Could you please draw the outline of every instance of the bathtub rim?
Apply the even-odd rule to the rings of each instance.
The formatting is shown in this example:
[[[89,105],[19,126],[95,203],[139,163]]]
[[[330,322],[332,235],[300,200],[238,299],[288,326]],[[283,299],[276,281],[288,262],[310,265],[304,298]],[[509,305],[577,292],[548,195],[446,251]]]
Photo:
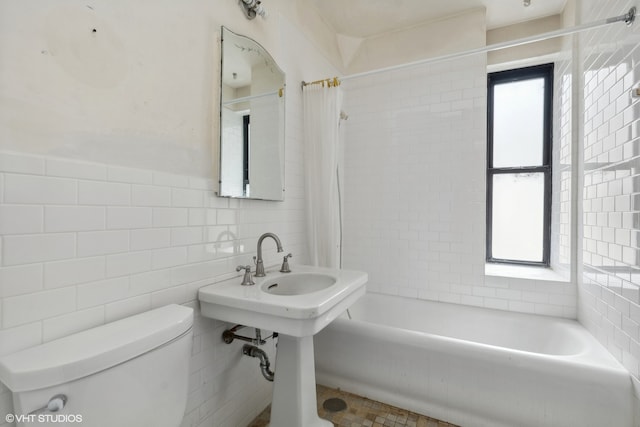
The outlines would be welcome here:
[[[340,316],[324,329],[343,328],[350,332],[378,338],[382,335],[393,344],[401,344],[422,349],[435,350],[443,352],[452,351],[467,351],[472,350],[476,355],[488,360],[495,360],[497,356],[515,364],[529,360],[543,362],[544,365],[557,364],[560,369],[584,369],[600,371],[603,373],[623,375],[631,382],[630,375],[624,367],[603,348],[597,348],[595,344],[600,345],[593,337],[591,342],[587,339],[583,340],[587,346],[582,352],[570,355],[556,355],[531,352],[471,341],[375,323],[357,319],[346,319]],[[587,358],[594,351],[596,358]]]
[[[341,316],[316,336],[316,376],[318,383],[343,390],[459,425],[491,427],[510,427],[516,425],[556,427],[560,425],[570,427],[574,426],[576,411],[582,412],[586,401],[591,409],[580,420],[590,427],[609,425],[604,420],[615,414],[616,424],[631,427],[635,416],[633,383],[629,372],[576,320],[556,319],[577,327],[589,346],[577,355],[549,355],[502,347],[374,323],[356,318],[352,321]],[[505,381],[509,384],[507,394],[488,397],[482,384],[487,384],[494,390]],[[563,402],[561,395],[575,396],[559,406],[553,402]],[[519,413],[520,402],[534,402]],[[414,374],[407,370],[413,364],[421,365]],[[454,397],[461,391],[468,399],[458,400]],[[502,400],[512,402],[503,408],[498,409]],[[477,392],[467,392],[478,385]],[[551,412],[547,412],[546,404],[550,404]]]

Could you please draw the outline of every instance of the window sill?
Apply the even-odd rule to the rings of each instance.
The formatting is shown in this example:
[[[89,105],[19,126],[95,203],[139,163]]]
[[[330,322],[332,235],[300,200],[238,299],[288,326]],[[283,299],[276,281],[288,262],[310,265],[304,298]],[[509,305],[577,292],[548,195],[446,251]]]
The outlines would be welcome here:
[[[568,274],[564,274],[547,267],[528,266],[487,263],[485,265],[485,276],[505,277],[532,280],[562,282],[570,282],[570,278]]]

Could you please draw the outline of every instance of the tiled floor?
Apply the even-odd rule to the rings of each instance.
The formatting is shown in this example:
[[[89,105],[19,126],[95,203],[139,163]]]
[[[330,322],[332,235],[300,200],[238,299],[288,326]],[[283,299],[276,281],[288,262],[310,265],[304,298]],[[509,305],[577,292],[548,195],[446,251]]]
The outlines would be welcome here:
[[[342,391],[321,386],[317,386],[318,412],[321,417],[330,421],[337,427],[456,427],[455,425],[441,421],[405,410]],[[329,412],[323,408],[323,402],[330,398],[341,398],[347,403],[347,409],[337,412]],[[269,405],[248,427],[264,427],[269,423],[270,411]]]

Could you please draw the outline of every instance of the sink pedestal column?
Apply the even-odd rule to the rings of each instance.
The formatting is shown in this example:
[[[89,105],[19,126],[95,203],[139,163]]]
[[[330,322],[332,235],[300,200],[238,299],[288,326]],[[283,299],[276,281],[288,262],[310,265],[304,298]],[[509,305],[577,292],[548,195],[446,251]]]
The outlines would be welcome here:
[[[280,334],[278,340],[274,383],[270,422],[269,427],[333,427],[332,423],[319,417],[317,410],[313,336],[295,337]]]

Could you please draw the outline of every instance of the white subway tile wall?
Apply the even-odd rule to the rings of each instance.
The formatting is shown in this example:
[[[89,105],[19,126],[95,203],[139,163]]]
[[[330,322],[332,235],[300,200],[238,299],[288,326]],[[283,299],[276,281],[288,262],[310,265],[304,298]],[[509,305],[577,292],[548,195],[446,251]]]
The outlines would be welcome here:
[[[631,89],[640,86],[640,46],[637,41],[640,31],[637,21],[630,29],[623,25],[611,26],[584,34],[580,39],[584,84],[584,140],[583,145],[584,171],[584,185],[582,198],[583,220],[583,273],[579,296],[579,319],[633,375],[636,381],[640,378],[640,256],[640,197],[640,175],[640,101],[630,96]],[[583,6],[583,23],[624,13],[634,4],[630,1],[587,1]]]
[[[293,252],[301,264],[306,258],[302,184],[292,183],[285,202],[246,201],[217,198],[211,190],[211,182],[205,179],[8,152],[0,152],[0,229],[2,248],[0,271],[0,356],[170,303],[187,304],[197,309],[197,290],[202,286],[237,275],[235,265],[251,263],[259,235],[267,231],[277,232],[288,252]],[[246,425],[269,403],[271,385],[261,377],[255,360],[241,357],[239,344],[225,345],[220,338],[226,324],[196,315],[188,407],[183,426],[213,425],[230,426]],[[0,384],[0,413],[12,413],[11,393]],[[265,263],[274,265],[280,261],[275,245],[264,245]],[[301,167],[290,167],[287,171],[291,180],[303,180]],[[267,347],[271,357],[275,357],[275,347],[271,343]],[[294,147],[298,140],[293,137],[289,144]]]
[[[412,297],[460,303],[463,295],[474,298],[473,288],[484,283],[484,214],[485,162],[486,60],[483,55],[469,58],[423,66],[345,82],[346,105],[350,120],[345,123],[345,185],[344,266],[369,271],[369,290]]]
[[[345,122],[344,235],[344,267],[366,270],[369,274],[368,289],[374,292],[515,311],[576,318],[576,288],[574,283],[485,276],[486,74],[486,56],[478,55],[471,57],[348,81],[343,85],[349,119]],[[569,230],[556,227],[556,240]]]
[[[555,62],[554,73],[554,103],[553,108],[554,114],[552,162],[552,210],[551,233],[551,255],[550,264],[555,271],[569,278],[571,277],[572,249],[572,184],[575,171],[573,167],[572,153],[574,129],[573,88],[573,61],[570,41],[566,50],[561,53]]]

